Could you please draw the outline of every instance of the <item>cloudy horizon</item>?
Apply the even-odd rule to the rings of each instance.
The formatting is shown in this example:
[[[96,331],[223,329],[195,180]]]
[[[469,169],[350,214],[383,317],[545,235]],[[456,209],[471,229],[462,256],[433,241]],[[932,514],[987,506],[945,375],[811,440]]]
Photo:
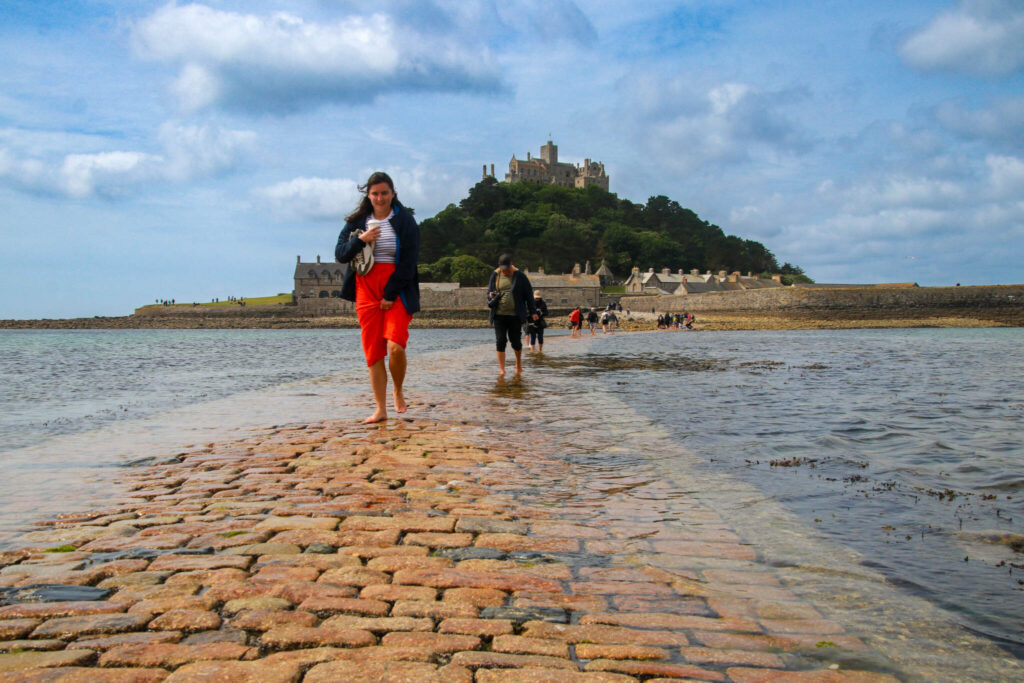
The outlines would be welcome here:
[[[376,169],[386,170],[421,220],[466,196],[486,163],[502,178],[510,158],[536,154],[550,135],[564,161],[602,160],[617,196],[639,203],[664,194],[730,233],[761,242],[782,262],[797,264],[818,282],[917,282],[922,285],[1021,284],[1024,227],[1024,6],[1010,0],[940,0],[911,3],[796,3],[711,0],[620,2],[609,0],[381,0],[369,6],[318,0],[170,2],[81,0],[56,4],[14,0],[0,9],[0,229],[4,242],[0,319],[121,315],[158,298],[195,301],[290,291],[294,257],[331,259],[341,219],[357,202],[356,186]]]

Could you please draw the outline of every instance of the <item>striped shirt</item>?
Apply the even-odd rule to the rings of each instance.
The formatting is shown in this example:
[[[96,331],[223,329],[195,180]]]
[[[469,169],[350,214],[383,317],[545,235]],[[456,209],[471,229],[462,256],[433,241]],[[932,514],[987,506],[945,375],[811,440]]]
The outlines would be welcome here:
[[[371,227],[371,220],[375,223],[379,223],[381,229],[379,238],[374,242],[373,256],[375,262],[384,263],[395,263],[397,244],[397,236],[390,222],[390,218],[394,215],[393,209],[383,221],[376,221],[371,213],[367,218],[367,230]]]

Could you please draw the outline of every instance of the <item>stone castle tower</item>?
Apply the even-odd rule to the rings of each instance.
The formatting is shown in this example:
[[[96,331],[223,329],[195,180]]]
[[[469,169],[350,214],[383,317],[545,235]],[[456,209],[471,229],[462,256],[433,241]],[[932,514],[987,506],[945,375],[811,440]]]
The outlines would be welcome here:
[[[509,169],[505,176],[505,182],[516,182],[525,181],[581,188],[596,185],[607,191],[609,190],[609,178],[605,171],[604,164],[587,158],[582,165],[558,162],[558,147],[549,139],[540,149],[540,158],[532,158],[529,151],[525,160],[519,160],[514,155],[509,163]],[[494,176],[494,165],[491,164],[491,175]],[[485,164],[483,177],[488,177]]]

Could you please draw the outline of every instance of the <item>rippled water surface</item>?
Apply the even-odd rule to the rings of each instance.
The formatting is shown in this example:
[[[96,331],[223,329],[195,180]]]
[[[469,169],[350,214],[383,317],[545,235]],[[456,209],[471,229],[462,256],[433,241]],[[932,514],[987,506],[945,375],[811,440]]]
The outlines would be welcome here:
[[[806,527],[799,532],[826,539],[856,552],[863,563],[907,591],[949,610],[962,626],[996,640],[1021,656],[1024,650],[1024,333],[1020,329],[688,333],[662,332],[584,341],[578,353],[551,354],[537,369],[553,378],[552,390],[575,395],[597,387],[666,432],[673,447],[658,456],[667,475],[685,460],[689,472],[723,475],[753,485],[764,497],[717,495],[714,503],[740,524],[767,503],[780,504]],[[578,434],[582,442],[609,440],[620,418],[613,413],[605,423]]]

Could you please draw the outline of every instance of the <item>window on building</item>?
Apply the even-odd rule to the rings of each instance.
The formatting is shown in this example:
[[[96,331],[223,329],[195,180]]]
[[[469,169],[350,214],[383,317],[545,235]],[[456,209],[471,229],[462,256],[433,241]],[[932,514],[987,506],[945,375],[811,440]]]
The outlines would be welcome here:
[[[328,298],[329,294],[327,290],[321,290],[319,293],[319,298]]]

